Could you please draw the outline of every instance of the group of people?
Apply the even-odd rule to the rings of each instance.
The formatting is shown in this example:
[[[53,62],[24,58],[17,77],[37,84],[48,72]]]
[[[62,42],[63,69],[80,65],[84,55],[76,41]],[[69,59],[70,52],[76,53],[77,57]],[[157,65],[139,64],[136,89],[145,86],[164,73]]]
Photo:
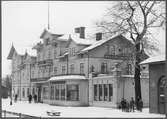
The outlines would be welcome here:
[[[140,98],[136,103],[134,100],[132,96],[130,101],[129,103],[126,99],[122,98],[121,102],[118,108],[121,109],[122,109],[123,112],[134,112],[136,106],[136,109],[142,112],[143,104],[143,102]]]
[[[30,93],[28,96],[28,100],[30,104],[32,100],[32,99],[33,98],[35,103],[37,103],[37,95],[35,94],[34,93],[33,97],[32,96]]]
[[[28,100],[30,104],[32,102],[32,98],[34,99],[34,102],[37,103],[37,95],[35,94],[34,93],[33,98],[32,95],[30,93],[28,96]],[[15,93],[14,102],[17,102],[18,95],[16,94]]]

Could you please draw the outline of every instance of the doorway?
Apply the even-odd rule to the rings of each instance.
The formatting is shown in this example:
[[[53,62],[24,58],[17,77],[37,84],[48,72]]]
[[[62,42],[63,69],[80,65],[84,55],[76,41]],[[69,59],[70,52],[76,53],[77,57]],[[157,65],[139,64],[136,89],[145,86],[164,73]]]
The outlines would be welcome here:
[[[165,76],[161,76],[158,83],[158,113],[163,114],[165,114]]]

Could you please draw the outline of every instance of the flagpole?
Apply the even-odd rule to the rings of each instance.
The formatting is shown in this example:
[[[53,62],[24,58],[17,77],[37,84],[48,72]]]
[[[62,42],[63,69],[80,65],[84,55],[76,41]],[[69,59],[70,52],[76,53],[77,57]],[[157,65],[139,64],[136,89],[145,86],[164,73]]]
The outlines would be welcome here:
[[[48,1],[48,29],[50,29],[50,21],[49,16],[50,18],[50,14],[49,7],[50,9],[49,0]]]

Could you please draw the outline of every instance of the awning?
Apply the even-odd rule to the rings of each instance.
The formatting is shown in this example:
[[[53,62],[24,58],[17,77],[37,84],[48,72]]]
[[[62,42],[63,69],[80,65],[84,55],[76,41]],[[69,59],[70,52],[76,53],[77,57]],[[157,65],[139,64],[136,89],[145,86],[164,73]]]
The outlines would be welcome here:
[[[54,81],[67,80],[86,80],[85,76],[79,75],[66,75],[62,76],[58,76],[52,77],[48,80],[50,81]]]

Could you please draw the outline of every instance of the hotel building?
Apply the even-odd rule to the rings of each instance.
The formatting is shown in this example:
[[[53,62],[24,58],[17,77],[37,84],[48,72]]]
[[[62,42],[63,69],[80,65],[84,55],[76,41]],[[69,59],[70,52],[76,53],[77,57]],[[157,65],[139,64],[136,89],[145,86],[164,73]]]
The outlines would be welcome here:
[[[134,91],[134,60],[133,55],[134,47],[133,43],[121,35],[114,36],[108,39],[104,39],[102,36],[102,33],[97,33],[95,39],[89,39],[85,38],[85,27],[79,27],[75,29],[75,33],[71,34],[56,34],[49,30],[45,29],[39,38],[43,39],[32,48],[37,52],[37,57],[30,56],[30,54],[26,53],[23,55],[18,54],[13,45],[8,56],[8,59],[12,60],[13,93],[18,95],[21,100],[27,100],[27,95],[31,93],[32,95],[37,94],[38,100],[40,102],[46,103],[54,105],[75,106],[92,106],[113,107],[117,107],[122,98],[129,100],[135,96]],[[148,66],[143,66],[142,69],[141,85],[142,93],[142,97],[144,104],[144,106],[148,106],[149,102],[149,93],[148,70]],[[143,54],[143,59],[147,58],[147,56]]]

